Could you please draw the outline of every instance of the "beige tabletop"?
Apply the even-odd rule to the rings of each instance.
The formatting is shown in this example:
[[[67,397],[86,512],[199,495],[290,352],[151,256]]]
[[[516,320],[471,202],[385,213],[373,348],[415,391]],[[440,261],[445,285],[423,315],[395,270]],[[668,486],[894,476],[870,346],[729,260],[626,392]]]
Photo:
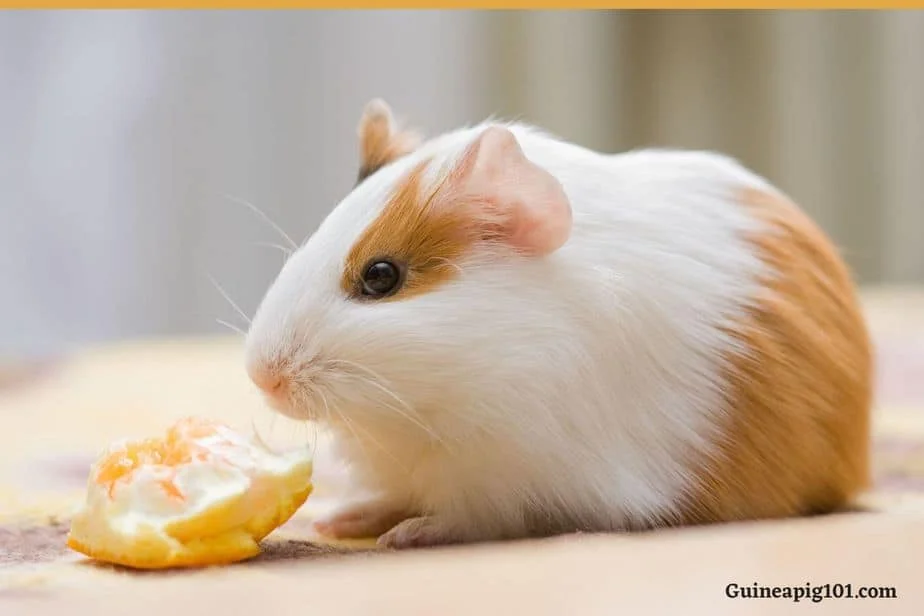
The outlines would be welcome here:
[[[92,349],[42,365],[6,367],[0,375],[0,614],[109,613],[162,614],[179,606],[198,613],[217,608],[223,613],[421,614],[544,613],[588,614],[647,613],[788,613],[797,609],[843,613],[924,613],[924,317],[924,293],[910,289],[884,289],[865,293],[867,310],[877,344],[880,370],[875,427],[875,488],[864,501],[868,511],[784,522],[753,523],[620,536],[569,536],[540,541],[398,553],[370,551],[367,543],[327,546],[311,530],[310,519],[337,503],[347,488],[344,474],[327,453],[324,435],[304,425],[269,415],[243,373],[238,340],[222,338],[131,342]],[[214,417],[244,429],[254,428],[274,443],[313,443],[316,447],[317,491],[298,515],[266,540],[264,554],[253,561],[229,567],[170,573],[136,573],[87,561],[62,545],[68,518],[82,499],[87,467],[100,448],[116,438],[156,434],[172,421],[186,415]],[[728,598],[729,584],[750,587],[844,586],[894,587],[898,599],[825,599],[808,607],[812,600]]]

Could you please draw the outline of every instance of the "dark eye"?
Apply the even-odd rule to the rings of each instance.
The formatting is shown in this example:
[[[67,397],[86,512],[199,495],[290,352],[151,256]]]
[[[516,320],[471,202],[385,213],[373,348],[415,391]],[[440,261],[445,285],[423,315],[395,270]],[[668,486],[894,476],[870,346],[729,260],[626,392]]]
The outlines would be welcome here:
[[[401,271],[399,267],[391,261],[375,261],[368,266],[363,274],[362,281],[362,295],[372,298],[379,298],[387,296],[397,291],[402,281]]]

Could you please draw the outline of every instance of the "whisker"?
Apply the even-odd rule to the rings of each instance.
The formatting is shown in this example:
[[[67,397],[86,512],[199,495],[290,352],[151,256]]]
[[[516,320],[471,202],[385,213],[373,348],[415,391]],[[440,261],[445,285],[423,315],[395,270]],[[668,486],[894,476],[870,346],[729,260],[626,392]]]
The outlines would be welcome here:
[[[221,319],[215,319],[216,322],[243,336],[246,336],[246,332],[242,329],[237,326],[230,323]]]
[[[278,250],[284,254],[288,258],[293,254],[293,250],[289,248],[275,243],[269,242],[255,242],[254,245],[263,247],[272,248]]]
[[[412,414],[413,408],[404,400],[380,382],[381,378],[377,376],[375,372],[356,363],[348,360],[330,360],[330,363],[340,363],[364,370],[370,375],[375,375],[375,378],[364,377],[359,374],[351,375],[378,389],[395,400],[400,404],[404,406],[405,410],[383,402],[382,404],[395,412],[424,431],[430,436],[442,444],[444,442],[441,436],[419,419]]]
[[[392,452],[388,449],[366,429],[359,424],[354,424],[353,421],[341,413],[341,416],[349,426],[354,426],[360,429],[368,438],[373,444],[391,459],[392,459],[399,468],[406,473],[410,475],[410,472],[406,465]],[[365,451],[365,446],[362,442],[362,439],[357,436],[357,439],[361,446]],[[355,430],[351,427],[351,430],[355,436],[356,434]]]
[[[329,422],[331,422],[332,416],[328,402],[322,391],[319,389],[315,389],[316,393],[320,396],[324,405],[325,413],[325,419]]]
[[[371,462],[371,458],[361,436],[356,431],[356,427],[380,450],[393,461],[403,471],[409,474],[409,470],[405,464],[391,451],[387,448],[366,429],[361,424],[355,423],[344,414],[338,410],[338,414],[342,419],[356,439],[362,449],[365,456]]]
[[[460,274],[464,274],[462,267],[446,258],[445,257],[433,256],[428,259],[427,262],[434,261],[445,264],[445,265],[454,269]]]
[[[329,360],[329,363],[339,363],[356,368],[366,373],[373,378],[380,387],[389,395],[408,410],[413,410],[411,406],[394,392],[383,385],[382,381],[388,381],[374,371],[365,366],[349,360],[339,359],[335,359],[333,360]]]
[[[251,418],[251,425],[252,429],[255,439],[259,445],[268,451],[274,454],[278,455],[278,451],[268,445],[265,440],[262,436],[257,428],[256,424],[255,419]]]
[[[310,450],[313,454],[317,452],[318,446],[319,431],[320,429],[317,422],[312,423],[312,422],[306,420],[304,423],[307,429],[309,425],[313,428],[313,437]]]
[[[251,319],[246,314],[230,297],[217,281],[210,275],[207,276],[218,291],[237,313],[249,324],[251,323]]]
[[[353,435],[362,450],[364,455],[369,463],[371,464],[372,460],[362,440],[352,426],[352,424],[344,414],[338,409],[336,409],[339,418],[342,419],[345,424]],[[324,405],[326,418],[330,423],[332,418],[331,410],[326,397],[321,390],[317,390],[318,395],[320,396]]]
[[[305,433],[303,438],[299,436],[299,440],[304,441],[305,445],[310,451],[315,452],[317,448],[317,431],[315,428],[313,440],[309,439],[308,431],[311,422],[306,420],[307,421],[299,421],[295,423],[297,435],[304,431]]]
[[[380,403],[383,405],[403,417],[413,424],[417,426],[433,438],[442,444],[442,438],[435,431],[420,420],[409,413],[396,406],[383,402]],[[373,380],[366,378],[366,382],[384,392],[389,392],[386,388]]]
[[[363,454],[370,463],[372,463],[372,459],[362,437],[356,431],[357,428],[379,449],[396,463],[399,468],[406,473],[410,474],[410,471],[404,463],[391,451],[387,448],[377,439],[373,435],[370,431],[362,426],[361,423],[356,423],[352,420],[335,405],[333,409],[350,431],[363,451]],[[320,389],[315,390],[320,396],[324,405],[327,415],[330,416],[330,407],[326,397]]]
[[[224,197],[249,209],[260,217],[287,241],[293,251],[297,249],[298,247],[297,243],[287,234],[264,212],[251,203],[233,196],[224,193]]]

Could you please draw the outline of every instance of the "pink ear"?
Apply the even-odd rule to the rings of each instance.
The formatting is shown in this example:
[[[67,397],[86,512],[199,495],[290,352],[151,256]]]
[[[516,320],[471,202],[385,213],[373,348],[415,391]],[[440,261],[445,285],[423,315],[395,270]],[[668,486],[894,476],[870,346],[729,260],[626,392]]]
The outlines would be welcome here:
[[[482,221],[492,234],[520,252],[534,256],[542,256],[552,253],[564,244],[570,235],[572,219],[570,203],[561,185],[556,178],[526,157],[513,134],[508,129],[498,126],[490,126],[467,149],[451,176],[449,189],[457,195],[461,192],[468,201],[468,205],[476,208],[474,215]]]

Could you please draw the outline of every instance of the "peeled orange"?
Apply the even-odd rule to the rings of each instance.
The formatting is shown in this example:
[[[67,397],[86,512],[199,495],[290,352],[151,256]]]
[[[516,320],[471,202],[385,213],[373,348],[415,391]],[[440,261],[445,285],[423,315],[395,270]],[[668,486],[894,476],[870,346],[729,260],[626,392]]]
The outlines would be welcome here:
[[[163,437],[112,444],[91,468],[86,501],[72,522],[67,541],[70,548],[96,559],[143,570],[231,563],[253,557],[260,552],[259,541],[291,517],[312,492],[312,461],[307,452],[274,453],[220,423],[189,417],[173,425]]]

